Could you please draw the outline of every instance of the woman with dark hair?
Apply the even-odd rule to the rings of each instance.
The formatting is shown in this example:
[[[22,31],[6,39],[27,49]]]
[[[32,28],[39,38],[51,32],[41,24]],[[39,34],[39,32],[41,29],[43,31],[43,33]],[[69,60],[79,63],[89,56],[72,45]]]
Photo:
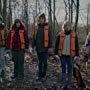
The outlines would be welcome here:
[[[14,22],[14,23],[10,31],[9,35],[7,39],[7,48],[11,49],[12,51],[12,59],[14,62],[14,77],[12,78],[18,78],[16,77],[23,78],[24,74],[24,55],[25,49],[28,49],[29,45],[28,35],[26,30],[25,29],[24,25],[22,23],[19,19],[16,19]]]

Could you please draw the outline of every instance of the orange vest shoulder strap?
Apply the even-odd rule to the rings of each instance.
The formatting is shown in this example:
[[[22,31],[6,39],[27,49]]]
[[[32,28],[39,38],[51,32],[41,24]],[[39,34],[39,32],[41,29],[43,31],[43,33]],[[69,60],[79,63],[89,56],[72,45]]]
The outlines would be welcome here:
[[[3,30],[5,29],[1,30],[2,38],[2,46],[6,45],[5,44],[5,30]]]
[[[10,33],[15,33],[15,31],[14,30],[10,30]]]
[[[24,33],[24,30],[19,30],[19,33]]]
[[[10,39],[10,48],[12,48],[13,37],[15,32],[13,29],[11,30],[10,31],[11,36]]]
[[[71,37],[75,37],[76,35],[76,33],[75,32],[71,32]]]
[[[15,31],[14,30],[10,30],[11,38],[13,38]]]
[[[62,30],[60,33],[60,37],[65,37],[65,34]]]
[[[49,31],[48,33],[49,29],[49,27],[50,26],[46,25],[44,27],[44,46],[46,49],[49,45]]]
[[[72,32],[71,35],[71,46],[70,44],[71,48],[71,52],[70,50],[72,56],[74,57],[76,55],[75,46],[76,45],[75,42],[75,36],[76,36],[75,32]]]
[[[49,28],[48,24],[47,26],[46,24],[44,27],[45,30],[48,30]]]
[[[61,31],[60,34],[59,46],[58,51],[58,55],[61,56],[62,54],[63,43],[64,41],[65,35],[63,31]]]
[[[4,34],[5,36],[5,30],[3,29],[2,31],[1,29],[2,39],[5,39]]]
[[[24,32],[26,31],[22,30],[19,30],[20,39],[21,43],[21,48],[24,49],[25,47],[25,43]]]

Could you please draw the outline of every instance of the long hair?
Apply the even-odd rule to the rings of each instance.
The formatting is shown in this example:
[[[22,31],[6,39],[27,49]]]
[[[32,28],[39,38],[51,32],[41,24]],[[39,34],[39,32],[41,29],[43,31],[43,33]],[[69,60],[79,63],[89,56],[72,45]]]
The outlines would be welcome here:
[[[69,21],[65,21],[62,26],[62,30],[64,31],[66,25],[69,24],[71,25],[71,30],[73,30],[73,26],[71,22]]]
[[[21,21],[20,19],[15,19],[13,26],[12,24],[12,29],[16,29],[16,23],[19,22],[20,24],[20,25],[19,29],[24,30],[25,30],[25,26],[24,25]]]

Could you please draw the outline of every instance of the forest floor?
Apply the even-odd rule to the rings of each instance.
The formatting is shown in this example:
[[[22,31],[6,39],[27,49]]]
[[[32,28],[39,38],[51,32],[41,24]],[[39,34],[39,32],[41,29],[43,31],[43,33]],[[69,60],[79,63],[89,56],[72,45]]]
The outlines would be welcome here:
[[[22,79],[20,80],[4,81],[1,83],[0,84],[0,90],[61,90],[62,85],[60,81],[61,79],[61,71],[60,64],[56,64],[56,65],[49,62],[47,72],[46,81],[43,82],[39,81],[36,80],[38,69],[37,62],[33,62],[29,61],[31,62],[25,62],[25,70],[24,70],[25,72],[23,81]],[[81,72],[82,74],[82,76],[86,85],[88,88],[87,90],[90,90],[90,60],[88,63],[88,73],[86,74],[85,72]],[[73,88],[69,90],[79,90],[81,89],[76,89],[75,87],[71,87]]]

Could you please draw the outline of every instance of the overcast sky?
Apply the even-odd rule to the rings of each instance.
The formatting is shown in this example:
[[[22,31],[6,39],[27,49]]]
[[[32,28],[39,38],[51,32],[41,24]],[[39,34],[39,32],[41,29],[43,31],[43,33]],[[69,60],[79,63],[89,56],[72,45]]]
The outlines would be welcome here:
[[[65,6],[63,0],[56,0],[56,17],[58,22],[60,22],[64,21],[65,17]],[[86,24],[87,16],[87,7],[89,2],[90,4],[90,0],[80,0],[80,12],[79,23],[81,23]],[[35,0],[30,0],[30,4],[34,5],[35,4]],[[44,7],[45,6],[41,3],[43,3],[43,0],[39,0],[42,8]],[[48,11],[45,11],[45,7],[44,10],[42,9],[42,12],[46,13]],[[75,10],[73,11],[75,12]],[[47,1],[48,1],[49,0],[47,0]],[[52,1],[53,1],[54,0],[52,0]],[[75,1],[76,0],[74,0],[74,1]],[[75,14],[76,13],[74,13],[74,14]]]
[[[90,3],[90,0],[80,0],[80,17],[79,17],[79,23],[83,23],[83,24],[86,24],[86,19],[87,19],[87,7],[89,2]],[[57,8],[58,8],[56,11],[56,14],[59,21],[63,21],[65,17],[65,10],[64,10],[65,5],[64,5],[63,0],[56,0],[57,1]],[[75,13],[75,10],[74,10]],[[60,9],[58,10],[58,9]],[[75,0],[74,0],[75,1]],[[58,7],[59,7],[59,8]]]
[[[62,0],[56,0],[56,17],[58,22],[63,22],[65,19],[65,8],[64,1]],[[90,2],[90,0],[80,0],[80,12],[79,16],[80,14],[79,19],[79,23],[81,23],[85,25],[86,24],[87,16],[87,7]],[[28,5],[29,3],[29,7],[30,15],[29,14],[30,18],[29,16],[30,21],[34,21],[33,20],[32,12],[33,13],[35,12],[32,10],[35,10],[35,6],[36,0],[27,0],[29,1]],[[42,0],[38,0],[40,1],[40,5],[37,7],[41,7],[41,13],[45,13],[47,17],[48,12],[47,7],[45,9],[45,5],[44,0]],[[75,16],[75,8],[74,10],[74,14]],[[20,13],[21,15],[21,12],[18,12],[18,15]],[[50,0],[45,0],[46,1],[48,2]],[[12,16],[16,16],[17,17],[15,14]],[[21,2],[20,3],[23,1],[21,0],[20,0]],[[73,0],[75,1],[77,0]],[[19,7],[21,6],[17,6]],[[52,0],[52,1],[53,1],[54,0]],[[66,0],[66,1],[67,1],[68,0]],[[22,8],[20,8],[20,9],[21,9]],[[14,11],[15,11],[15,10],[14,9]],[[16,11],[16,13],[17,13],[17,12]],[[34,15],[35,15],[36,14],[34,14]],[[74,18],[75,18],[76,17],[74,17]]]

